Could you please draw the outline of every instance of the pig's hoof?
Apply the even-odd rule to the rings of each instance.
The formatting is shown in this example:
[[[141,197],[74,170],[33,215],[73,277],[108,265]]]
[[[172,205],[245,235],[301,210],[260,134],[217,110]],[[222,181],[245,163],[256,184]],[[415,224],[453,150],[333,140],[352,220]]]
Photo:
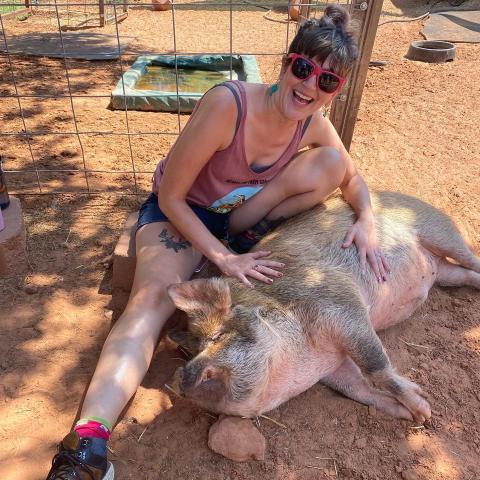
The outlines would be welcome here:
[[[412,421],[413,417],[409,410],[399,401],[395,398],[387,395],[382,395],[381,398],[377,399],[373,404],[377,410],[381,411],[393,417]]]
[[[419,423],[423,423],[431,417],[431,409],[429,403],[423,397],[423,393],[421,389],[418,385],[414,384],[413,383],[414,387],[409,392],[403,395],[401,400],[404,405],[409,409],[415,421]]]
[[[265,456],[266,441],[263,435],[255,428],[250,419],[246,419],[238,417],[231,417],[227,416],[221,418],[210,428],[208,442],[208,446],[214,451],[232,460],[241,462],[251,460],[264,460]]]

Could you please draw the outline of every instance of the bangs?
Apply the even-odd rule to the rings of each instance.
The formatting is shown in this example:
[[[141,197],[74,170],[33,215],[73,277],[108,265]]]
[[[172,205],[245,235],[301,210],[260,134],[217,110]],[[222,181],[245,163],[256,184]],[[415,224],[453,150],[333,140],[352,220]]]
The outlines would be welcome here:
[[[342,76],[346,76],[352,68],[355,61],[358,55],[356,46],[353,42],[350,34],[342,32],[335,28],[321,28],[304,32],[301,39],[298,38],[293,41],[289,49],[288,53],[299,53],[316,60],[320,65],[329,58],[329,69]]]

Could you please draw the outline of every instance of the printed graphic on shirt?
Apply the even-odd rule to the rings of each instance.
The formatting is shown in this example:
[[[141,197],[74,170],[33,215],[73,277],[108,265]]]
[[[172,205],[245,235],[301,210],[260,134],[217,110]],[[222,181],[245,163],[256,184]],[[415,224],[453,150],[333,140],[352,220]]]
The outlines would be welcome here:
[[[230,192],[218,200],[217,200],[207,209],[214,211],[218,213],[227,213],[234,208],[239,206],[249,198],[254,195],[260,190],[261,190],[262,186],[257,186],[255,187],[244,187],[238,188]]]

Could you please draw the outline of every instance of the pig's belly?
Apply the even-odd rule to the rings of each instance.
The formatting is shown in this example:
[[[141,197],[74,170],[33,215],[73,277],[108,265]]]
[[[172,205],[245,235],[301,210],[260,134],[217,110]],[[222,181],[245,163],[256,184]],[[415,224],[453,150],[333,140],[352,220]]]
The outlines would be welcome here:
[[[416,262],[411,262],[407,268],[400,271],[392,271],[386,282],[382,283],[371,302],[370,309],[370,316],[374,330],[382,330],[398,323],[410,317],[415,310],[426,300],[429,291],[436,279],[438,267],[438,258],[420,246]]]
[[[255,409],[259,414],[270,411],[283,403],[307,390],[320,380],[334,371],[341,365],[345,358],[345,353],[334,350],[333,346],[326,346],[321,349],[321,353],[313,350],[303,352],[300,358],[295,359],[291,359],[287,362],[283,362],[276,367],[274,372],[270,372],[267,386],[255,405]]]

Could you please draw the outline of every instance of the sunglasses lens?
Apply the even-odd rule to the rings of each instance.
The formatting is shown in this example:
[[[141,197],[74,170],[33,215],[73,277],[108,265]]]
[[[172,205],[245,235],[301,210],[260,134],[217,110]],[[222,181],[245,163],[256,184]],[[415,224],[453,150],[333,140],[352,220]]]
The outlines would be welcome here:
[[[314,69],[313,65],[306,60],[302,58],[298,58],[293,61],[292,67],[292,73],[299,79],[303,80],[309,77],[312,73]]]
[[[339,78],[335,75],[327,72],[323,72],[319,77],[318,83],[321,90],[327,93],[331,93],[337,90],[339,86],[340,82]]]

